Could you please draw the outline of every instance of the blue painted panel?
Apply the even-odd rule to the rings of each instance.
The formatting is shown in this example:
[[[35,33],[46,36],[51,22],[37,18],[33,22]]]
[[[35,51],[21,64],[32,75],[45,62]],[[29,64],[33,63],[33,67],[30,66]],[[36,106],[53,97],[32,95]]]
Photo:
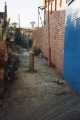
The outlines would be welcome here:
[[[68,6],[67,7],[66,12],[65,27],[65,33],[64,48],[64,78],[68,83],[72,89],[76,92],[80,94],[80,8],[79,6],[80,0],[75,0]]]

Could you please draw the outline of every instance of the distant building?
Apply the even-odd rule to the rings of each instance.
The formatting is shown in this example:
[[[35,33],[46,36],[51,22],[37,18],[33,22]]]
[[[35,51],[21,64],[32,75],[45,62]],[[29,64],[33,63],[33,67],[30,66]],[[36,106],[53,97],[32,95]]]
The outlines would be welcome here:
[[[5,2],[4,11],[5,12],[0,12],[0,39],[3,39],[3,35],[6,30],[7,22],[7,4]]]
[[[29,29],[21,28],[21,32],[25,35],[26,35],[26,37],[32,38],[32,35],[33,29]]]

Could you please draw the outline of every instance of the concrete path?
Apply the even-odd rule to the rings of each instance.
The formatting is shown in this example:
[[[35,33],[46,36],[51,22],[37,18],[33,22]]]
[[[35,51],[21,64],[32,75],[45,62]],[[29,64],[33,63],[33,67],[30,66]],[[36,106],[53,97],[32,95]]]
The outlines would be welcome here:
[[[23,54],[23,51],[21,55],[20,53],[20,58],[21,62],[20,63],[20,67],[17,73],[17,78],[19,79],[12,81],[14,82],[9,83],[8,88],[5,94],[3,99],[0,100],[0,120],[78,120],[78,119],[80,120],[80,97],[72,96],[67,93],[65,89],[67,87],[64,85],[57,85],[55,81],[58,79],[62,79],[58,77],[53,69],[48,67],[47,62],[42,58],[38,58],[34,60],[36,61],[35,68],[38,71],[35,73],[29,73],[27,72],[28,64],[27,54]],[[56,94],[60,92],[63,94]],[[61,92],[62,91],[64,92]],[[78,118],[75,118],[76,117]]]

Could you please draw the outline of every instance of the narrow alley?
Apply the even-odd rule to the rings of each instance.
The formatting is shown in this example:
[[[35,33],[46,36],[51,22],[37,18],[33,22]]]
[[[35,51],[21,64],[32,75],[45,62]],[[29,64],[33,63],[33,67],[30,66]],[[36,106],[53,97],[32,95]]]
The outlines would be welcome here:
[[[0,100],[0,120],[54,120],[67,120],[67,116],[68,116],[68,120],[72,117],[75,115],[80,118],[79,116],[80,112],[80,99],[77,95],[77,97],[70,95],[66,88],[66,85],[59,85],[55,82],[57,79],[61,79],[55,72],[53,69],[48,67],[47,62],[45,59],[40,57],[36,58],[35,59],[36,62],[35,67],[36,70],[35,73],[31,73],[27,72],[28,64],[27,54],[26,50],[22,50],[22,52],[18,54],[20,58],[20,67],[17,73],[17,79],[12,82],[10,80],[10,82],[7,87],[7,91],[5,93],[3,98],[1,99]],[[61,93],[63,94],[58,94]],[[78,120],[77,118],[76,120]]]
[[[1,7],[0,14],[0,120],[80,120],[80,8],[79,3],[80,5],[80,0],[12,0],[14,1],[8,0],[0,0],[0,9]]]

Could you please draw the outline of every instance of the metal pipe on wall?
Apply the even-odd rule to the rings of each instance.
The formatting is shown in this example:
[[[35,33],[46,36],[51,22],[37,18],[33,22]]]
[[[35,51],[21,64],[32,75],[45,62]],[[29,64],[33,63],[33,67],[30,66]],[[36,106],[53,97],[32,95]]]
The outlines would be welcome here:
[[[50,38],[50,17],[49,4],[49,0],[48,1],[48,41],[49,47],[48,60],[48,65],[51,65],[51,51]]]
[[[44,7],[45,8],[44,11],[44,27],[45,25],[45,20],[46,16],[45,18],[46,14],[46,0],[45,0]]]
[[[38,8],[38,29],[39,27],[39,6]]]
[[[57,0],[55,0],[55,12],[57,9]]]
[[[52,9],[53,6],[52,5],[53,5],[52,0],[51,0],[51,14],[52,12],[53,7]]]

